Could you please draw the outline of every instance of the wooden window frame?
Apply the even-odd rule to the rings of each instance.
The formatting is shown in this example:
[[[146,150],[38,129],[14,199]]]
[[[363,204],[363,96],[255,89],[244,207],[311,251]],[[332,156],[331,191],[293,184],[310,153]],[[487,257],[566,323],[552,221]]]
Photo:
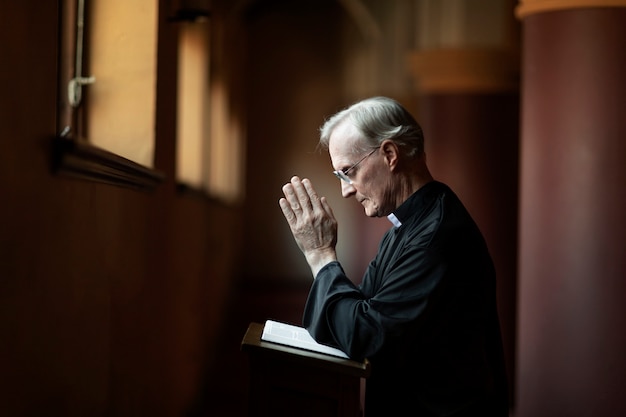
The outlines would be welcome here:
[[[89,143],[87,138],[81,137],[81,131],[78,127],[79,119],[79,112],[70,105],[67,90],[70,80],[74,77],[75,69],[77,0],[59,0],[59,24],[60,36],[58,68],[57,132],[53,140],[53,172],[59,175],[145,191],[151,191],[164,181],[165,176],[162,172],[152,169],[109,151],[95,146]]]

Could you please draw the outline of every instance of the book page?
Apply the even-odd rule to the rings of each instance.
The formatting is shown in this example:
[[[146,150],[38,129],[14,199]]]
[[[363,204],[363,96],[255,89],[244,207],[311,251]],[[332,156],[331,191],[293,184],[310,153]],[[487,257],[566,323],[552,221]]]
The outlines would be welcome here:
[[[319,343],[314,340],[305,328],[271,320],[266,320],[261,338],[262,340],[294,347],[344,358],[349,358],[345,353],[338,349],[325,345]]]

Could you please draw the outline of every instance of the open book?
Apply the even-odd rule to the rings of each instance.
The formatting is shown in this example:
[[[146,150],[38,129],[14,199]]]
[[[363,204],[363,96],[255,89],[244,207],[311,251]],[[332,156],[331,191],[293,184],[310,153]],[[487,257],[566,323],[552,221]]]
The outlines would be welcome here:
[[[266,320],[261,338],[262,340],[312,351],[340,357],[343,358],[349,358],[346,354],[340,350],[317,342],[313,339],[305,328],[271,320]]]

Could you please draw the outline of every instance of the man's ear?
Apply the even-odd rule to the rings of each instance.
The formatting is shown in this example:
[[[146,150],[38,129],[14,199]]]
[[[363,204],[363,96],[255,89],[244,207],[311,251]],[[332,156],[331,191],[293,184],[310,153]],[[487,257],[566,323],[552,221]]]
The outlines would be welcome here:
[[[395,170],[399,162],[399,149],[396,143],[388,139],[387,139],[382,142],[381,147],[384,155],[385,161],[391,170]]]

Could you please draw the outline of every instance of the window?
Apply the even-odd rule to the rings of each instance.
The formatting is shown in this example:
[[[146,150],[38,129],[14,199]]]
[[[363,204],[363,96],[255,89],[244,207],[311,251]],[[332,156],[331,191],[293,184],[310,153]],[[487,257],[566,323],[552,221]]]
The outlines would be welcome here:
[[[162,175],[152,169],[153,162],[156,100],[158,4],[157,0],[139,2],[123,0],[62,0],[61,5],[62,43],[60,49],[58,137],[55,162],[58,172],[73,176],[141,189],[151,189],[162,180]]]
[[[95,76],[97,82],[87,87],[89,92],[85,115],[86,119],[86,136],[91,143],[149,167],[153,165],[156,97],[157,4],[156,0],[146,1],[111,0],[91,0],[89,13],[88,74]]]
[[[243,184],[243,136],[241,130],[241,123],[232,101],[233,93],[231,85],[225,74],[233,75],[232,60],[236,53],[223,46],[228,41],[220,30],[220,22],[213,19],[192,20],[181,22],[179,28],[177,142],[176,179],[183,189],[199,192],[212,198],[231,203],[241,199]]]
[[[185,22],[180,24],[179,41],[178,72],[177,124],[177,148],[176,175],[177,181],[191,188],[208,192],[206,188],[207,168],[209,157],[210,106],[209,85],[210,76],[209,71],[209,21]]]

